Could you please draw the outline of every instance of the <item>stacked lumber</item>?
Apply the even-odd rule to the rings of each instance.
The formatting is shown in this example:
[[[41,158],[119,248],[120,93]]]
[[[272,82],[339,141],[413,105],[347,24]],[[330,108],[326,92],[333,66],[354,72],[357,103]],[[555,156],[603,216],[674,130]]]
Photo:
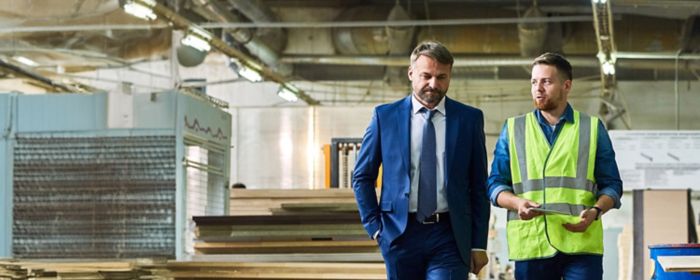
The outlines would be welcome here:
[[[230,197],[230,215],[236,216],[267,215],[283,215],[288,214],[292,215],[345,212],[348,213],[357,213],[357,207],[352,189],[326,189],[320,190],[298,189],[232,189]]]
[[[69,279],[81,280],[84,279],[139,279],[150,274],[131,262],[121,261],[106,261],[102,262],[79,260],[47,261],[32,261],[4,260],[0,262],[0,279]]]
[[[269,189],[259,190],[233,189],[231,193],[231,216],[220,216],[192,217],[196,224],[194,249],[196,254],[192,260],[208,261],[304,262],[382,262],[377,242],[369,239],[361,224],[353,192],[348,189],[325,189],[321,190],[287,189]]]
[[[368,239],[367,235],[360,223],[357,213],[338,213],[334,215],[320,214],[307,214],[298,215],[287,214],[276,216],[219,216],[193,217],[196,224],[195,260],[232,260],[246,261],[254,259],[258,261],[288,261],[356,262],[380,262],[381,258],[376,242]],[[218,257],[203,257],[216,255]]]
[[[255,263],[233,262],[169,262],[166,267],[166,275],[156,275],[171,279],[211,279],[215,278],[238,279],[305,279],[309,280],[322,279],[330,279],[334,280],[349,279],[356,279],[360,280],[369,279],[386,279],[385,270],[384,265],[379,263],[365,264],[331,263],[305,263],[301,262],[291,263]]]
[[[10,260],[0,261],[0,279],[22,280],[27,279],[40,279],[44,280],[55,279],[135,279],[139,280],[180,279],[284,279],[331,280],[354,279],[362,280],[367,279],[385,279],[385,272],[383,264],[312,263],[297,262],[293,263],[216,262],[172,261],[137,260],[139,261],[119,260],[100,262],[73,259],[57,261],[36,261]]]

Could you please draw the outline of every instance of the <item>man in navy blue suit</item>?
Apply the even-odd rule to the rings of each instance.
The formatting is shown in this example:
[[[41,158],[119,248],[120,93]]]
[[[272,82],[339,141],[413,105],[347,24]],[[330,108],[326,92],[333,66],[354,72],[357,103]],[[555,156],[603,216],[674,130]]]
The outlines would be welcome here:
[[[389,279],[466,279],[469,271],[476,273],[488,262],[486,252],[488,223],[490,208],[486,192],[487,175],[483,112],[446,97],[454,59],[446,47],[436,42],[422,42],[411,53],[408,75],[412,85],[412,95],[392,103],[377,106],[365,134],[353,176],[353,186],[362,222],[370,237],[377,240],[384,258]],[[383,168],[381,196],[377,202],[375,184],[381,164]]]

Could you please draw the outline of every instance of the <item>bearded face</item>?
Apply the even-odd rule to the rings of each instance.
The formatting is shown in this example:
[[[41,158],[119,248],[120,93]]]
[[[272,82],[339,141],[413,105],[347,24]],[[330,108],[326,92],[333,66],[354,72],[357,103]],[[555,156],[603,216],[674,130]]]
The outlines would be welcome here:
[[[432,109],[444,98],[448,90],[451,76],[451,65],[446,64],[442,64],[430,57],[426,56],[421,56],[409,67],[408,76],[411,81],[413,93],[419,102],[428,108]]]
[[[566,106],[568,93],[571,87],[571,80],[563,80],[555,66],[543,64],[539,64],[532,67],[531,92],[534,106],[541,111],[554,111],[562,108]]]

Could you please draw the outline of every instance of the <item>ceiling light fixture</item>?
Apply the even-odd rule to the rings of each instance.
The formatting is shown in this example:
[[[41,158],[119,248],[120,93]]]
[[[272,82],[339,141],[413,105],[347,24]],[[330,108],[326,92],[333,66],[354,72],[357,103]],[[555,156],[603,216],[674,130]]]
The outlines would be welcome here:
[[[155,20],[157,17],[152,8],[156,6],[156,0],[126,0],[122,6],[125,12],[136,17],[147,20]]]
[[[606,75],[615,75],[615,67],[613,62],[609,61],[606,61],[601,64],[602,69],[603,73]]]
[[[211,50],[211,46],[209,42],[211,41],[212,35],[207,31],[195,26],[188,27],[185,37],[181,41],[182,44],[192,47],[198,50],[203,52],[207,52]]]
[[[23,56],[15,56],[11,58],[15,59],[14,60],[28,66],[33,67],[39,66],[39,64],[33,60]]]
[[[257,71],[252,69],[252,68],[245,65],[239,60],[234,58],[230,58],[231,66],[235,71],[238,75],[246,79],[251,82],[258,82],[263,81],[263,78],[261,74]]]
[[[294,87],[286,83],[286,85],[282,85],[277,93],[278,96],[289,102],[294,102],[298,101],[298,98],[296,94],[291,90],[287,88],[287,86]]]
[[[596,4],[604,4],[608,1],[606,0],[594,0],[592,1]]]

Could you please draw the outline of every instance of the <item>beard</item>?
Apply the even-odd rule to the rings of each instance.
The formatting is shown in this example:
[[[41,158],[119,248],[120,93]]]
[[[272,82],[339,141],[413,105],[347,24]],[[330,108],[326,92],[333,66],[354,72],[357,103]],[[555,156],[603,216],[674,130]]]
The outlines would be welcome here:
[[[557,104],[552,100],[548,98],[543,99],[545,100],[540,101],[536,99],[534,100],[533,101],[534,106],[541,111],[548,111],[553,110],[557,108]]]
[[[562,103],[566,103],[564,99],[565,93],[563,92],[559,92],[556,94],[545,95],[545,98],[541,100],[535,98],[533,101],[534,106],[541,111],[550,111],[555,110],[560,107]]]
[[[446,94],[446,90],[442,90],[437,88],[428,87],[426,87],[422,89],[417,94],[419,99],[426,103],[434,106],[438,104]]]

